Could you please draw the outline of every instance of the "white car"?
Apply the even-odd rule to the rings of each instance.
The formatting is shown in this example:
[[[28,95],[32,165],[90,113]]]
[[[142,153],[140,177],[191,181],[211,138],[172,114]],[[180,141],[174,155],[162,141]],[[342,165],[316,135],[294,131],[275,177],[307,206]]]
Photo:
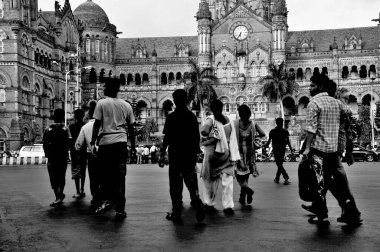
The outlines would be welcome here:
[[[21,148],[19,153],[19,157],[44,157],[45,155],[42,145],[36,144],[37,145],[29,146],[24,146]]]

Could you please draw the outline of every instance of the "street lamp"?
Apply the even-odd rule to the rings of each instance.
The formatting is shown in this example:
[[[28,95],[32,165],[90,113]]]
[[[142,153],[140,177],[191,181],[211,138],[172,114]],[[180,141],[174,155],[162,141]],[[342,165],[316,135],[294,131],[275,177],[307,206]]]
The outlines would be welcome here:
[[[373,82],[376,78],[375,73],[371,71],[370,74],[371,83],[370,90],[371,99],[370,102],[370,112],[371,130],[371,143],[373,149],[375,143],[374,130],[374,123],[373,106]]]
[[[65,118],[65,126],[67,126],[67,110],[68,92],[68,75],[72,72],[74,72],[74,70],[70,70],[66,72],[65,81]],[[77,88],[79,92],[79,69],[77,66]],[[91,68],[91,66],[87,66],[83,68],[86,69]],[[79,105],[79,100],[77,100],[77,101]]]

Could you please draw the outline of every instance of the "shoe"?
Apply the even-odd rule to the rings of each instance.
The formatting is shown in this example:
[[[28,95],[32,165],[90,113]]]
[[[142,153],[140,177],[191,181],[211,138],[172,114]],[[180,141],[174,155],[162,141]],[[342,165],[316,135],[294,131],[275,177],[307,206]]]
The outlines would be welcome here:
[[[50,206],[53,207],[57,207],[61,202],[58,198],[57,200],[51,203]]]
[[[344,208],[344,212],[337,220],[337,221],[342,223],[346,223],[349,225],[359,225],[362,223],[361,214],[357,209],[355,205],[350,201],[348,201],[347,200],[346,205]]]
[[[290,185],[292,183],[288,180],[290,179],[286,179],[283,184],[286,185]]]
[[[311,224],[316,224],[320,226],[328,226],[330,223],[327,216],[318,216],[317,215],[310,217],[308,220],[308,222]]]
[[[206,209],[205,210],[208,215],[214,215],[218,212],[215,208],[214,206],[206,206]]]
[[[166,216],[166,219],[172,221],[177,224],[183,224],[183,222],[182,218],[180,214],[176,214],[173,212],[169,213],[169,211]]]
[[[122,212],[116,212],[115,216],[115,220],[122,220],[126,218],[127,217],[127,213],[124,211]]]
[[[227,208],[222,211],[227,215],[233,215],[234,214],[234,210],[231,208]]]
[[[254,192],[253,190],[249,188],[248,190],[247,188],[247,203],[250,204],[251,204],[253,200],[253,196]]]
[[[80,198],[83,198],[87,195],[83,192],[80,193]]]
[[[275,181],[273,182],[278,184],[279,183],[279,179],[274,178],[276,179],[273,180]]]
[[[94,213],[97,214],[102,214],[108,211],[112,208],[112,205],[110,203],[106,202],[105,202],[97,208]]]
[[[203,222],[206,216],[206,214],[205,210],[203,206],[199,207],[198,208],[196,211],[196,218],[198,222]]]

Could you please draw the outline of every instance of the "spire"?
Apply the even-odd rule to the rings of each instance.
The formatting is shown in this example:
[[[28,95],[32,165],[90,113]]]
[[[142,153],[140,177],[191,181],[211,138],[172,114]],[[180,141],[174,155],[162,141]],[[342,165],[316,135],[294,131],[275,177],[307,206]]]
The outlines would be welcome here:
[[[205,1],[207,0],[201,0],[201,3],[199,5],[199,9],[196,16],[197,20],[204,19],[210,19],[211,21],[211,11],[210,11],[208,2]]]
[[[285,0],[274,0],[273,9],[273,15],[284,15],[286,16],[288,11],[287,10],[286,4]]]

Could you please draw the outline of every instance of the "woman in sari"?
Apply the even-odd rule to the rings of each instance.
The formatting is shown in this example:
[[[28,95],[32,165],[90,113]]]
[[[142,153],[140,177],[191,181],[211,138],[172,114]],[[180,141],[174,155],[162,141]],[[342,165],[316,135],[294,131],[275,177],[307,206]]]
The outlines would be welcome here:
[[[253,174],[255,177],[259,175],[257,169],[255,161],[255,137],[257,133],[259,137],[264,137],[265,135],[264,131],[260,127],[250,120],[251,115],[251,111],[248,106],[243,104],[238,109],[240,119],[235,120],[234,124],[236,131],[236,138],[238,143],[241,159],[237,162],[236,171],[236,178],[241,188],[239,202],[243,205],[252,203],[253,199],[252,197],[254,192],[248,185],[249,175]]]
[[[202,143],[205,149],[205,154],[201,176],[203,180],[204,187],[203,194],[204,202],[206,205],[206,212],[213,215],[216,211],[215,206],[215,194],[220,184],[222,184],[222,204],[225,214],[232,215],[234,206],[233,199],[233,179],[235,167],[235,162],[240,159],[237,143],[235,129],[229,118],[222,114],[223,108],[223,103],[219,100],[214,100],[210,106],[213,115],[207,117],[206,121],[201,130],[201,135],[206,139]]]

